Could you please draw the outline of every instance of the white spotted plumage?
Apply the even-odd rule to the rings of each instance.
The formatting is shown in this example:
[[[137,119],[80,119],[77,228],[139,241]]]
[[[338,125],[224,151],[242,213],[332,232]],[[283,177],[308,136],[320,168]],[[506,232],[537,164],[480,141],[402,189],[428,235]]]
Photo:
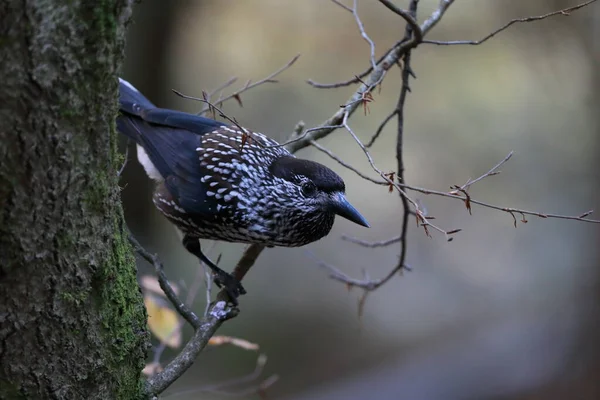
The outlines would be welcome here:
[[[200,168],[204,173],[199,182],[206,185],[205,200],[207,204],[215,203],[214,207],[209,207],[215,212],[209,216],[195,217],[186,213],[181,209],[173,206],[174,202],[155,200],[157,207],[175,223],[188,219],[194,223],[180,225],[183,231],[198,237],[235,242],[262,243],[270,245],[299,246],[316,240],[315,229],[319,231],[318,236],[322,237],[330,230],[334,218],[333,214],[325,215],[317,210],[316,206],[303,197],[298,184],[272,175],[268,167],[279,157],[293,157],[286,149],[273,140],[260,133],[246,131],[245,133],[234,127],[223,126],[202,136],[201,145],[196,148]],[[309,229],[293,229],[295,225],[309,227]],[[160,195],[169,195],[163,190],[159,191]]]

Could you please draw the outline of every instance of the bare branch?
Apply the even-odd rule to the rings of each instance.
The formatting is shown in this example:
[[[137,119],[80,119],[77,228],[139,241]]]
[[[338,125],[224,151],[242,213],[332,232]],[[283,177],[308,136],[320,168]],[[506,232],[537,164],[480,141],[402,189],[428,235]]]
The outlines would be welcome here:
[[[403,65],[401,74],[402,84],[396,107],[397,123],[396,153],[397,163],[397,181],[400,183],[405,183],[404,169],[404,153],[403,149],[404,143],[404,108],[407,96],[410,89],[409,80],[412,75],[411,64],[411,52],[409,49],[403,57]],[[405,266],[408,250],[407,244],[408,230],[408,221],[410,214],[409,199],[401,194],[401,199],[403,211],[402,217],[400,239],[400,251],[398,261],[395,268],[391,271],[397,270],[399,271]],[[411,24],[407,24],[405,31],[405,38],[408,40],[419,35],[422,41],[422,33],[417,33]],[[417,12],[418,0],[411,0],[409,7],[410,15],[416,19]],[[418,222],[421,210],[417,207],[415,211]],[[361,305],[362,308],[366,299],[366,292]],[[447,241],[449,233],[444,231]],[[424,228],[427,234],[427,227]]]
[[[129,137],[126,142],[126,144],[123,163],[119,170],[118,169],[117,176],[119,177],[121,176],[128,162],[129,154],[130,141]]]
[[[394,45],[378,63],[364,82],[342,107],[333,115],[320,126],[338,126],[342,123],[345,114],[352,115],[361,104],[365,97],[365,93],[371,92],[383,79],[386,73],[392,66],[397,64],[401,57],[409,50],[417,46],[420,42],[414,36],[409,40],[403,40]],[[439,6],[420,27],[424,36],[437,24],[454,0],[441,0]],[[323,129],[312,132],[303,139],[288,145],[287,147],[291,152],[295,152],[310,145],[311,140],[318,140],[330,134],[335,129]]]
[[[365,146],[366,148],[370,148],[375,142],[378,138],[387,124],[393,117],[397,115],[398,111],[396,107],[382,122],[381,122],[375,133],[369,141]]]
[[[343,235],[342,239],[359,245],[364,247],[371,248],[375,248],[386,247],[392,244],[400,242],[402,239],[401,235],[396,236],[386,240],[381,241],[371,242],[366,241],[356,238]]]
[[[589,0],[589,1],[570,7],[555,11],[543,15],[512,19],[509,22],[485,36],[481,39],[477,40],[468,40],[446,41],[424,40],[422,41],[423,43],[439,45],[479,45],[487,41],[514,24],[530,22],[542,20],[557,15],[569,16],[571,11],[572,12],[587,6],[597,1],[598,0]]]
[[[128,238],[131,243],[138,254],[148,262],[153,265],[157,274],[159,283],[161,288],[178,313],[193,327],[196,329],[200,327],[201,322],[195,313],[183,302],[179,298],[170,284],[164,272],[164,267],[158,256],[150,253],[142,247],[140,243],[130,234]]]
[[[369,44],[370,48],[370,56],[371,66],[374,70],[377,66],[376,64],[375,53],[375,45],[371,38],[370,38],[366,32],[363,24],[359,16],[358,11],[358,0],[354,0],[352,11],[354,17],[357,25],[360,31],[362,38]]]
[[[411,13],[406,11],[399,8],[389,0],[379,0],[380,4],[381,3],[390,10],[403,18],[410,26],[418,42],[421,42],[423,39],[423,34],[418,23]]]
[[[206,346],[209,340],[215,333],[224,321],[237,315],[237,311],[229,306],[225,301],[218,301],[212,305],[207,316],[201,320],[199,326],[195,330],[194,334],[179,354],[160,372],[147,379],[145,386],[145,390],[148,395],[156,395],[161,393],[181,376],[193,363],[199,354]]]
[[[360,141],[348,126],[347,121],[351,114],[356,110],[366,97],[383,79],[387,70],[397,63],[401,56],[407,51],[419,44],[414,38],[411,40],[400,43],[392,48],[373,69],[368,78],[350,98],[347,103],[322,125],[309,132],[298,140],[288,144],[286,148],[293,153],[310,145],[312,141],[318,140],[326,136],[343,124],[361,146],[372,166],[377,171],[385,178],[384,174],[376,168],[369,154]],[[237,311],[231,308],[227,308],[225,301],[218,300],[227,294],[222,291],[218,294],[216,304],[211,306],[207,316],[200,321],[193,337],[186,345],[180,354],[166,366],[164,370],[148,379],[146,386],[146,392],[153,395],[160,393],[185,372],[204,348],[210,338],[220,326],[223,321],[236,315]],[[246,250],[233,272],[236,279],[241,280],[252,266],[265,247],[260,245],[251,245]],[[441,18],[447,6],[442,10],[436,10],[424,24],[425,29],[421,28],[424,34]],[[183,97],[211,104],[205,99],[194,98],[177,93]],[[235,120],[228,119],[244,132],[245,130],[239,126]],[[179,302],[178,309],[185,311],[183,303]],[[428,222],[420,213],[422,221]],[[157,268],[157,272],[161,272],[162,268]],[[223,117],[227,116],[219,110]],[[150,260],[155,261],[150,254]],[[403,188],[397,187],[400,192]],[[412,202],[417,209],[416,203]]]
[[[222,395],[236,397],[248,396],[254,394],[263,392],[269,387],[273,385],[278,379],[278,375],[272,375],[262,381],[259,385],[237,391],[225,390],[227,389],[256,381],[262,374],[267,361],[266,355],[260,354],[257,359],[254,371],[246,375],[240,377],[227,380],[219,383],[214,384],[177,392],[164,397],[189,395],[200,392],[207,392]]]
[[[145,389],[147,395],[156,395],[162,392],[183,374],[193,363],[198,354],[202,351],[216,331],[225,320],[235,317],[238,313],[237,309],[231,307],[224,301],[218,301],[212,304],[206,316],[200,320],[188,306],[180,300],[165,275],[163,265],[159,258],[145,250],[130,233],[129,240],[138,254],[155,267],[161,289],[177,311],[195,330],[193,337],[188,341],[180,353],[161,371],[148,378]]]
[[[360,171],[351,165],[347,163],[341,159],[328,149],[322,146],[315,141],[311,141],[311,145],[320,151],[326,154],[331,158],[338,162],[342,166],[356,173],[357,175],[366,180],[379,185],[385,185],[389,184],[385,181],[375,179],[364,174]]]
[[[319,131],[324,130],[334,130],[342,127],[342,125],[335,125],[331,126],[320,126],[308,129],[303,131],[303,126],[300,130],[301,134],[295,133],[292,138],[285,142],[277,145],[264,146],[267,148],[288,147],[292,144],[298,142],[305,140],[310,133]]]
[[[391,269],[386,275],[379,279],[372,280],[367,276],[363,279],[355,279],[346,274],[336,267],[319,259],[312,253],[307,251],[307,252],[321,268],[325,269],[328,273],[329,278],[343,283],[349,287],[356,287],[361,288],[367,291],[374,291],[386,283],[395,275],[403,269],[410,269],[405,265]]]
[[[209,267],[205,263],[201,263],[204,273],[204,280],[206,288],[205,293],[206,307],[205,305],[204,318],[208,315],[210,308],[212,296],[212,288],[213,276],[211,271]]]
[[[576,216],[546,213],[531,211],[509,207],[500,206],[469,198],[470,203],[479,205],[483,207],[505,212],[525,215],[536,216],[542,218],[549,218],[570,220],[574,220],[588,223],[599,224],[600,220],[591,219],[586,217],[593,213],[593,209]],[[467,197],[456,194],[434,190],[403,184],[401,186],[405,189],[429,195],[433,195],[451,198],[459,200],[463,202],[467,201]]]
[[[474,180],[469,179],[465,184],[459,187],[451,193],[456,194],[460,191],[467,190],[474,184],[479,181],[487,177],[499,174],[500,173],[499,168],[504,164],[511,158],[514,153],[512,150],[506,157],[493,167],[487,172]]]
[[[353,10],[351,8],[345,5],[338,0],[331,0],[331,1],[347,11],[351,12],[352,14]]]
[[[366,74],[357,78],[356,82],[359,82],[362,77],[370,73],[368,77],[347,101],[345,107],[341,108],[317,128],[324,128],[319,130],[317,129],[302,137],[302,139],[288,143],[286,147],[292,154],[306,147],[311,146],[311,143],[327,136],[336,129],[343,123],[344,119],[352,115],[360,105],[360,101],[364,98],[364,94],[374,89],[383,79],[387,71],[409,50],[417,46],[419,43],[414,37],[409,40],[402,40],[393,45],[378,62],[376,67]],[[447,9],[453,2],[453,0],[441,0],[439,6],[420,27],[424,35],[428,33],[443,16]],[[264,248],[262,245],[251,245],[246,251],[243,258],[244,261],[242,270],[247,271],[254,263]],[[389,178],[385,180],[390,184]],[[242,260],[235,269],[237,270]],[[369,152],[362,146],[364,151]],[[397,186],[393,181],[392,185]]]
[[[232,275],[237,279],[241,281],[246,274],[253,265],[256,260],[262,251],[266,247],[262,245],[254,244],[248,247],[245,251],[242,257],[238,262],[234,270]]]
[[[431,30],[441,19],[450,6],[454,3],[454,0],[439,0],[438,8],[434,10],[430,16],[421,26],[421,31],[423,32],[423,36]]]
[[[371,66],[359,74],[348,80],[339,82],[331,83],[320,83],[310,79],[309,78],[306,82],[310,85],[316,88],[329,89],[343,87],[358,83],[362,83],[362,79],[369,75],[373,71],[373,67]],[[397,42],[390,48],[377,60],[376,64],[379,65],[391,52],[396,50],[405,40],[401,40]]]
[[[223,102],[222,97],[223,90],[230,86],[237,81],[238,77],[233,77],[226,81],[225,83],[209,92],[206,93],[206,99],[207,101],[211,101],[212,96],[218,92],[219,94],[219,98],[217,102],[217,103],[222,102]],[[200,115],[210,110],[208,106],[205,107],[197,114]]]
[[[236,119],[228,116],[217,106],[206,99],[192,96],[186,95],[172,88],[172,90],[175,94],[183,98],[201,102],[207,104],[209,107],[209,109],[215,109],[219,114],[219,116],[225,119],[233,124],[243,133],[248,133],[248,131],[239,124]]]

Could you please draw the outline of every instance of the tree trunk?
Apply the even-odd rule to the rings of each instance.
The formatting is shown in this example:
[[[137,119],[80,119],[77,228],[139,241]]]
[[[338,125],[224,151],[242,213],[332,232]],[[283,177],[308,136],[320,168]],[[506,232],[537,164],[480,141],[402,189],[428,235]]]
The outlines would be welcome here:
[[[141,397],[141,375],[148,339],[145,326],[146,316],[136,279],[134,259],[125,232],[116,175],[122,159],[117,155],[115,125],[118,69],[122,59],[124,25],[130,14],[130,0],[70,0],[3,0],[0,4],[0,390],[0,399],[133,399]]]

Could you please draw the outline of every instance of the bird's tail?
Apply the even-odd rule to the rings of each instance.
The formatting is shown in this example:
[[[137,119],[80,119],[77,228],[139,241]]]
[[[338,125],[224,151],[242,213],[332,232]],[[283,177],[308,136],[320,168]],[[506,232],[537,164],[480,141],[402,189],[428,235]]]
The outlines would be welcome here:
[[[156,108],[154,104],[152,103],[140,92],[131,84],[122,78],[119,78],[119,94],[120,110],[122,112],[139,116],[142,111]]]
[[[143,123],[143,113],[156,108],[153,103],[149,101],[146,97],[131,84],[122,78],[119,78],[119,109],[120,113],[117,119],[117,127],[120,132],[131,139],[138,144],[142,144],[143,140],[140,123]]]
[[[119,77],[119,115],[116,120],[118,131],[127,137],[131,139],[137,144],[138,160],[143,166],[149,177],[155,180],[161,180],[162,176],[154,163],[157,159],[160,166],[164,166],[164,162],[155,148],[144,135],[148,133],[148,129],[145,125],[143,114],[148,111],[157,108],[147,98],[132,85]],[[148,147],[150,154],[145,150]]]

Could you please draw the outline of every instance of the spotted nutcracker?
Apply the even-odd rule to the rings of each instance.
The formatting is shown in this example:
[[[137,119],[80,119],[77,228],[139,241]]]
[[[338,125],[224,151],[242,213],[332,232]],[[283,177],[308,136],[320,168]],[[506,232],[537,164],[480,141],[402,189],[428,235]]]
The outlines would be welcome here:
[[[234,301],[245,290],[235,278],[218,267],[202,253],[199,239],[205,239],[288,247],[302,246],[322,238],[330,232],[336,214],[365,227],[370,225],[345,198],[345,185],[340,176],[322,164],[297,158],[275,141],[262,134],[192,114],[156,107],[127,81],[120,79],[120,111],[117,121],[118,130],[136,142],[138,159],[151,179],[157,183],[153,198],[154,204],[183,234],[183,246],[211,268],[217,285],[224,286]]]

